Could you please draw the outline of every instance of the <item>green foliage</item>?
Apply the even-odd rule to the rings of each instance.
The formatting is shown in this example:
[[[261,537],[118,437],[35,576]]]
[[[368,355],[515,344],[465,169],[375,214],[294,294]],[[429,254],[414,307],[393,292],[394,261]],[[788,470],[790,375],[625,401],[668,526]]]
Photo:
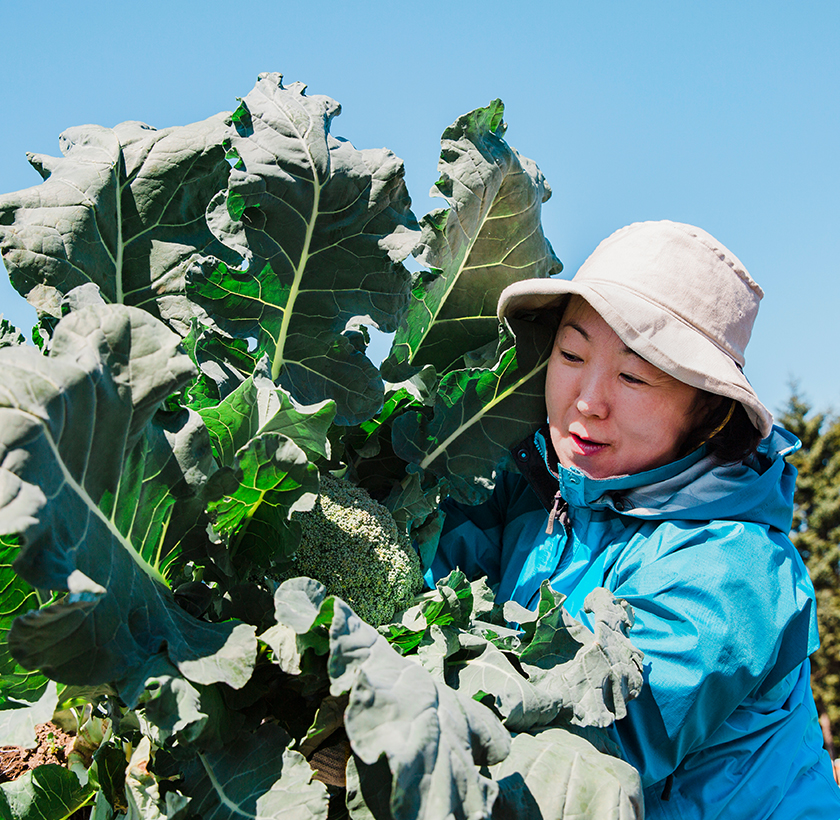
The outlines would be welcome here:
[[[302,537],[287,575],[310,577],[324,584],[329,594],[342,598],[366,621],[375,626],[390,622],[395,612],[408,607],[414,596],[424,587],[418,556],[405,532],[401,532],[387,508],[371,499],[366,490],[326,474],[322,477],[319,496],[314,509],[295,514],[302,527]]]
[[[812,656],[812,684],[819,711],[829,718],[836,748],[840,746],[840,419],[823,413],[812,414],[810,405],[795,391],[779,421],[802,441],[802,448],[788,459],[798,470],[795,494],[795,504],[791,538],[805,561],[815,587],[821,648]]]
[[[216,195],[207,216],[213,234],[245,258],[248,268],[232,269],[217,260],[193,275],[193,294],[219,324],[234,334],[254,335],[258,354],[266,353],[271,363],[271,377],[304,403],[334,399],[340,423],[355,424],[372,416],[381,404],[381,383],[377,369],[358,347],[347,329],[359,315],[387,332],[396,330],[406,306],[410,277],[401,263],[415,244],[416,225],[404,183],[402,162],[386,149],[361,151],[329,134],[330,122],[341,110],[335,101],[323,96],[307,97],[300,82],[284,88],[280,74],[262,74],[252,92],[241,101],[225,140],[234,163],[225,190]]]
[[[553,334],[543,327],[535,326],[523,331],[518,344],[505,347],[506,331],[502,331],[502,352],[486,367],[475,367],[447,373],[440,381],[437,401],[432,414],[422,411],[406,412],[394,421],[392,440],[395,452],[417,468],[417,472],[448,477],[448,488],[453,497],[464,503],[473,504],[483,501],[487,494],[486,477],[496,465],[505,463],[511,443],[508,431],[517,426],[518,414],[525,412],[529,419],[540,418],[544,413],[544,355],[553,342]]]
[[[31,743],[32,727],[53,714],[78,732],[71,772],[44,767],[2,790],[2,817],[65,816],[85,803],[96,818],[342,817],[376,818],[504,817],[513,812],[585,818],[640,815],[638,776],[615,756],[605,731],[641,686],[640,657],[627,640],[631,614],[605,594],[591,598],[594,634],[572,620],[547,586],[537,613],[495,606],[492,590],[457,573],[413,603],[423,561],[434,551],[440,524],[439,501],[449,493],[471,503],[487,497],[510,448],[544,418],[543,382],[552,333],[527,321],[501,330],[493,313],[501,289],[512,281],[561,269],[540,226],[540,208],[551,192],[535,164],[506,145],[501,102],[466,114],[444,132],[437,187],[449,207],[415,220],[399,162],[388,150],[359,150],[330,132],[339,104],[265,73],[233,113],[161,131],[134,123],[71,129],[62,136],[63,158],[31,157],[45,181],[34,189],[0,196],[0,250],[14,286],[38,309],[37,349],[6,323],[0,323],[0,667],[0,742]],[[333,743],[347,752],[346,782],[327,787],[312,776],[322,750]],[[367,356],[367,325],[399,333],[382,371]],[[545,783],[540,759],[568,768],[563,777]],[[411,252],[429,269],[410,276],[401,263]]]
[[[69,684],[95,684],[125,680],[127,689],[143,684],[141,676],[165,658],[199,681],[228,680],[233,684],[244,672],[256,647],[246,628],[228,624],[190,624],[167,590],[162,572],[169,538],[178,538],[196,523],[195,497],[201,498],[213,468],[199,416],[184,409],[173,414],[158,410],[162,400],[191,376],[192,364],[177,348],[179,338],[146,312],[135,308],[101,305],[70,313],[57,327],[48,357],[28,347],[0,348],[0,366],[9,378],[0,388],[0,422],[5,450],[18,454],[13,470],[5,469],[6,480],[15,482],[16,492],[0,509],[0,535],[17,534],[23,545],[14,565],[18,574],[34,588],[66,592],[62,599],[44,609],[31,609],[13,622],[7,641],[18,663]]]
[[[9,322],[0,316],[0,348],[8,346],[25,344],[25,338],[21,332]]]
[[[616,820],[640,816],[643,810],[636,772],[622,760],[603,754],[587,739],[560,728],[549,727],[531,734],[524,733],[514,736],[509,756],[490,770],[494,779],[499,783],[500,793],[494,808],[493,818],[557,817],[578,816]],[[565,771],[576,771],[575,783],[561,784],[558,788],[557,775]]]
[[[81,785],[75,774],[67,769],[56,764],[48,764],[26,773],[13,782],[0,784],[0,815],[6,820],[64,820],[76,811],[91,802],[94,794],[93,788]]]
[[[232,747],[202,754],[185,767],[185,791],[191,795],[190,812],[208,820],[239,815],[256,819],[286,817],[292,820],[327,820],[328,796],[324,785],[312,779],[312,771],[302,754],[287,747],[292,739],[277,725],[265,724]]]
[[[91,125],[70,128],[61,135],[62,158],[28,154],[29,161],[45,180],[41,185],[0,197],[0,248],[13,285],[41,312],[56,319],[61,316],[61,299],[74,288],[89,283],[95,284],[108,302],[125,303],[183,324],[194,312],[183,295],[187,268],[199,255],[209,253],[232,260],[236,257],[214,238],[202,216],[212,196],[224,185],[229,171],[222,142],[227,129],[223,113],[202,122],[159,130],[138,122],[125,122],[112,129]]]
[[[39,608],[40,603],[37,592],[13,570],[13,562],[20,550],[16,538],[0,536],[0,584],[2,607],[0,614],[0,694],[3,698],[31,702],[38,699],[46,687],[48,679],[32,671],[25,670],[16,663],[8,648],[8,632],[16,618],[31,610]]]
[[[540,207],[552,193],[537,165],[517,153],[503,139],[507,126],[503,121],[504,105],[497,99],[488,106],[466,114],[443,132],[439,170],[441,175],[432,193],[445,199],[449,207],[431,212],[421,222],[421,237],[414,254],[429,271],[415,278],[407,320],[398,329],[387,368],[433,364],[439,372],[450,369],[464,353],[497,342],[496,300],[485,296],[497,293],[500,288],[524,278],[547,276],[563,268],[544,236],[540,222]]]
[[[323,588],[303,579],[289,580],[276,591],[278,625],[288,612],[309,612],[291,619],[300,658],[312,643],[310,633],[329,633],[328,671],[331,694],[349,696],[343,722],[353,752],[348,772],[348,807],[361,798],[377,817],[507,817],[512,807],[530,806],[531,816],[560,817],[631,817],[640,815],[641,789],[638,774],[627,764],[603,751],[612,747],[600,716],[608,702],[618,715],[642,686],[641,655],[626,638],[631,616],[604,590],[598,590],[584,604],[595,618],[597,639],[613,646],[623,665],[612,672],[618,687],[602,679],[585,653],[533,652],[531,657],[540,667],[521,661],[538,632],[556,632],[555,647],[577,641],[594,646],[596,637],[561,608],[564,597],[543,586],[543,610],[535,616],[529,635],[506,627],[506,614],[489,602],[484,581],[470,583],[456,570],[396,623],[376,630],[361,621],[344,602],[326,596]],[[538,761],[545,756],[575,775],[544,779]],[[414,631],[420,638],[407,652],[389,643],[395,635]],[[603,700],[583,704],[578,697],[585,686]],[[573,694],[566,685],[576,679],[581,689]],[[530,680],[539,671],[539,681]]]

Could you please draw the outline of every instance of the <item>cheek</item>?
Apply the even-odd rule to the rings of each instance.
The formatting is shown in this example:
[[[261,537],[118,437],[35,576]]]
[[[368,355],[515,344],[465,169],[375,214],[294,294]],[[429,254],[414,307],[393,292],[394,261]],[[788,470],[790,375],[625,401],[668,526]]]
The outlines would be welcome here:
[[[546,407],[549,420],[557,419],[564,411],[568,404],[568,386],[561,377],[559,372],[560,368],[554,364],[554,359],[549,361],[546,374],[545,395]]]
[[[671,453],[678,450],[694,426],[693,421],[688,411],[692,400],[681,400],[681,397],[663,402],[659,407],[650,407],[645,410],[640,409],[637,418],[644,419],[646,432],[650,436],[660,441],[663,450]]]

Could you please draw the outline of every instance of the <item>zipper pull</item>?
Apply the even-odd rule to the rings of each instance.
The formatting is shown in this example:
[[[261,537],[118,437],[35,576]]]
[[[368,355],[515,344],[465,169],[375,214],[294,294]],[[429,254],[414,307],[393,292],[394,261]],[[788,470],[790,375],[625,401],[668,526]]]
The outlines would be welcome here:
[[[555,519],[559,517],[565,528],[566,526],[567,516],[565,515],[568,505],[563,498],[560,490],[555,493],[553,507],[549,514],[545,534],[553,535]]]

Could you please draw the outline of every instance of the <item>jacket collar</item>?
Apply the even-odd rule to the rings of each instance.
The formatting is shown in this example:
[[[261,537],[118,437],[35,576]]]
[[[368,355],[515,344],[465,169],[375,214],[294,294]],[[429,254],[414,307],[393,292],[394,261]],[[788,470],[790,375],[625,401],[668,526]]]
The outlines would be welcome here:
[[[512,451],[521,473],[534,490],[546,510],[558,509],[557,490],[569,507],[607,510],[649,520],[701,520],[728,519],[768,524],[784,532],[790,530],[793,507],[793,493],[796,470],[783,458],[799,446],[798,440],[789,432],[776,426],[770,436],[762,442],[755,456],[734,464],[720,464],[702,447],[679,460],[655,469],[632,475],[595,479],[577,470],[564,468],[558,464],[548,434],[548,426],[544,425]]]
[[[629,491],[638,487],[653,485],[679,475],[697,463],[706,455],[707,450],[704,445],[683,458],[654,469],[634,474],[596,479],[573,467],[566,468],[560,464],[551,443],[547,423],[512,450],[520,471],[536,492],[546,510],[552,509],[558,487],[564,500],[572,507],[611,508],[623,512],[623,498]]]

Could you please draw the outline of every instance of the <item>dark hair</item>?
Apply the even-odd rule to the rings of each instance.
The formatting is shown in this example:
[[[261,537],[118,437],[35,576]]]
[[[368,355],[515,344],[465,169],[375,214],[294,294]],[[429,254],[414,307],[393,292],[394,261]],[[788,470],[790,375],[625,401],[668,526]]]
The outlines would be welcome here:
[[[690,432],[683,444],[682,455],[686,455],[704,443],[707,443],[709,453],[715,460],[722,464],[739,462],[755,453],[762,438],[761,433],[750,420],[743,405],[735,400],[717,396],[706,391],[700,391],[689,412],[702,414],[704,417],[702,422]]]

